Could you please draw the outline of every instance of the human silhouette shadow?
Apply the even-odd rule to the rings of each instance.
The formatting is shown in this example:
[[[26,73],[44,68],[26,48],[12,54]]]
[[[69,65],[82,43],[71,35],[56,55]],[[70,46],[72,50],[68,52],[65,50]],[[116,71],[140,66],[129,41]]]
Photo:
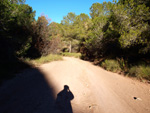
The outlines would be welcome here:
[[[64,89],[57,94],[57,96],[55,106],[57,112],[62,113],[73,113],[71,104],[71,100],[73,100],[74,96],[70,90],[69,87],[70,86],[64,85]]]

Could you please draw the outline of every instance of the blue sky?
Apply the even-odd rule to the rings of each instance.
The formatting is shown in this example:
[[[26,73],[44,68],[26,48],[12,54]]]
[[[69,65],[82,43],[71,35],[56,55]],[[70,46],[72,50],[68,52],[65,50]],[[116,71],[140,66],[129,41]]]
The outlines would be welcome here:
[[[81,13],[89,14],[90,10],[89,9],[92,5],[92,4],[97,2],[102,3],[105,1],[107,2],[109,1],[113,1],[111,0],[26,0],[26,4],[30,5],[33,9],[34,10],[36,10],[36,17],[35,17],[36,19],[43,13],[48,16],[51,20],[51,21],[55,22],[60,23],[64,16],[66,16],[69,12],[73,12],[78,15]]]

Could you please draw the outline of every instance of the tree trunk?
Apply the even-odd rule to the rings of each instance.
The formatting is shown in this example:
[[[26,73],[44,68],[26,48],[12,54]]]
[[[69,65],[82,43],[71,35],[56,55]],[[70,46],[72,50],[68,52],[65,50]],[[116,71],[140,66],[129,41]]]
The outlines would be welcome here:
[[[70,40],[70,42],[69,53],[71,53],[72,45]]]

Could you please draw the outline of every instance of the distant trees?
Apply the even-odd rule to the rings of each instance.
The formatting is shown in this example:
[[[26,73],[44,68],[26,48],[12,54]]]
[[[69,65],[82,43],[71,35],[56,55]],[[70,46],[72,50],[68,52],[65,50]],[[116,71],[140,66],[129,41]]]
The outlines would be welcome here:
[[[0,51],[9,56],[13,54],[18,57],[23,57],[27,56],[31,57],[38,57],[42,55],[46,55],[50,53],[57,53],[61,51],[81,52],[84,59],[96,59],[108,57],[111,58],[122,57],[126,59],[129,59],[136,56],[136,58],[148,57],[150,52],[150,15],[150,9],[149,0],[120,0],[117,2],[113,2],[94,3],[90,8],[90,14],[91,18],[86,14],[82,13],[79,15],[74,14],[76,13],[71,12],[64,16],[60,24],[54,22],[50,23],[47,17],[43,16],[39,17],[37,21],[34,18],[35,13],[30,6],[26,5],[24,0],[4,0],[0,2],[0,27],[1,47]],[[9,44],[11,48],[7,48]]]
[[[62,47],[63,49],[62,44],[63,30],[61,25],[55,22],[51,22],[53,23],[50,23],[48,27],[49,29],[49,34],[50,36],[49,37],[51,41],[50,50],[51,53],[56,54],[60,53],[61,49]]]
[[[63,40],[66,41],[66,45],[69,46],[66,48],[68,48],[70,53],[71,51],[75,52],[79,51],[80,45],[80,40],[83,40],[81,39],[86,38],[87,32],[87,28],[88,30],[89,26],[88,24],[90,20],[89,16],[83,13],[79,14],[81,15],[75,15],[77,14],[71,12],[69,13],[68,14],[68,15],[64,17],[61,23],[63,34]],[[69,40],[69,44],[68,42]]]
[[[136,57],[137,60],[144,57],[148,57],[150,52],[150,39],[149,41],[150,33],[149,31],[150,27],[150,11],[149,0],[144,1],[144,0],[120,0],[117,2],[103,2],[102,4],[98,3],[94,3],[90,8],[90,14],[91,18],[87,15],[83,13],[79,14],[81,15],[75,15],[77,14],[71,12],[66,16],[63,19],[60,25],[61,30],[61,35],[62,39],[68,42],[69,41],[74,42],[72,41],[76,41],[78,42],[74,45],[79,49],[76,50],[80,51],[85,59],[90,59],[109,58],[116,58],[121,57],[119,58],[129,59],[135,57]],[[70,47],[73,48],[75,47]]]

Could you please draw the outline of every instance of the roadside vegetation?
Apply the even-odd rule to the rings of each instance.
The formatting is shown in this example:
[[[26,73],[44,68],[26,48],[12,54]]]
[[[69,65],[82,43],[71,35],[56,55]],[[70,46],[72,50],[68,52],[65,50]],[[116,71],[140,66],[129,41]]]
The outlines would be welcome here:
[[[81,57],[81,53],[74,53],[64,52],[60,54],[63,56],[71,57],[80,58]]]
[[[137,64],[131,65],[123,63],[117,60],[111,59],[112,60],[108,59],[110,60],[105,60],[102,62],[101,62],[100,66],[109,71],[111,71],[117,73],[122,74],[126,76],[135,77],[141,81],[144,81],[144,79],[150,81],[150,65],[146,64],[142,62],[140,62]]]
[[[150,81],[150,65],[137,65],[139,66],[135,65],[137,66],[132,66],[129,70],[129,75],[132,76],[136,77],[141,80],[146,79]]]
[[[39,57],[41,58],[33,59],[33,60],[28,58],[24,60],[26,61],[24,62],[26,62],[35,66],[36,66],[46,63],[54,61],[64,60],[63,59],[61,55],[48,54],[50,55]]]
[[[101,66],[105,69],[109,71],[116,72],[120,72],[121,70],[120,66],[117,60],[112,60],[108,59],[110,60],[106,60],[102,62],[100,66]]]
[[[74,53],[64,52],[60,54],[50,54],[46,56],[42,56],[39,58],[33,59],[27,58],[21,59],[24,61],[28,64],[30,64],[34,66],[38,66],[45,63],[50,63],[48,62],[63,60],[63,56],[70,57],[80,58],[81,57],[81,53]]]
[[[7,77],[8,70],[13,69],[13,73],[17,71],[22,67],[26,67],[25,61],[29,61],[39,65],[39,64],[51,61],[56,60],[62,59],[60,55],[65,56],[71,56],[84,59],[85,60],[96,62],[96,64],[101,66],[107,70],[115,72],[120,72],[126,75],[136,77],[139,79],[145,79],[150,80],[150,37],[150,7],[149,0],[120,0],[112,2],[95,3],[91,4],[90,11],[90,15],[82,13],[77,16],[74,12],[70,12],[65,16],[63,18],[61,23],[51,22],[47,15],[42,15],[35,21],[35,11],[33,11],[32,7],[26,4],[25,5],[25,0],[1,0],[0,4],[0,62],[1,68],[0,77],[3,78]],[[28,59],[24,61],[19,59]],[[27,67],[31,67],[29,65]],[[11,76],[12,74],[8,74]]]

